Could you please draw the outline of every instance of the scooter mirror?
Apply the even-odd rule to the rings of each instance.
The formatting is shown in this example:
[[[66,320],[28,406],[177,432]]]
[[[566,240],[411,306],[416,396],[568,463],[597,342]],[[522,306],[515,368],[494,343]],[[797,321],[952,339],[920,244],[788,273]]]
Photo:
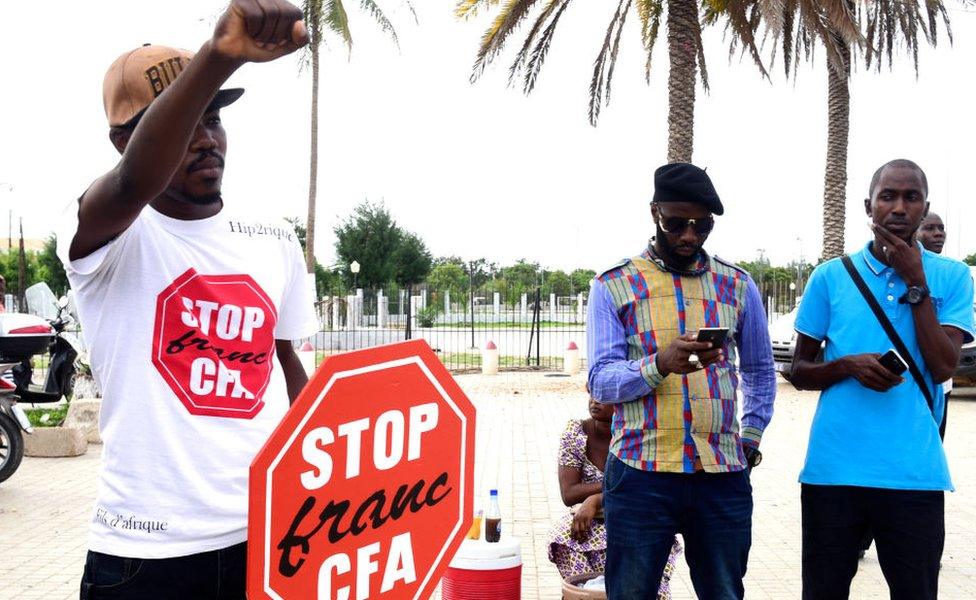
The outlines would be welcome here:
[[[67,297],[68,296],[61,296],[58,301],[58,304],[59,308],[64,309],[68,307],[69,301]]]

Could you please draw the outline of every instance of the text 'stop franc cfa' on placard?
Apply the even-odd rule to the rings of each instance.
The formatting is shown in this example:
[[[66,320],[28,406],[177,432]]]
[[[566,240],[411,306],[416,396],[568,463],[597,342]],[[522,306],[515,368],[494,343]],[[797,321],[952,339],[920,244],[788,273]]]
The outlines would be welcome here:
[[[248,549],[248,598],[284,600],[420,599],[429,598],[469,528],[472,516],[475,409],[424,340],[416,340],[332,356],[322,365],[251,465]]]

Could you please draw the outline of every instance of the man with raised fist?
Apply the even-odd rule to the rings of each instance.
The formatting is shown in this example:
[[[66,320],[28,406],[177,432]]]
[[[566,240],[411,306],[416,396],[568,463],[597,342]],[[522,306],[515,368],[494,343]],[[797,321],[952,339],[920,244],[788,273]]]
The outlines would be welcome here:
[[[245,598],[248,465],[308,379],[293,349],[293,341],[313,334],[317,327],[301,251],[292,228],[241,210],[242,202],[225,202],[220,193],[227,143],[219,111],[242,96],[242,89],[219,89],[232,73],[246,62],[266,62],[287,55],[308,42],[302,11],[284,0],[234,0],[197,53],[149,44],[121,55],[110,67],[103,83],[110,140],[121,154],[120,162],[84,191],[58,244],[76,298],[93,371],[103,395],[100,429],[104,444],[99,492],[92,516],[89,551],[81,584],[81,598],[184,599]]]

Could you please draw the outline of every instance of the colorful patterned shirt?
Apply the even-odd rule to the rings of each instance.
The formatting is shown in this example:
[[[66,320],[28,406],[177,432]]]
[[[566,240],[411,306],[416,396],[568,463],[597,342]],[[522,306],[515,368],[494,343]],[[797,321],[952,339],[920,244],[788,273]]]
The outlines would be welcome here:
[[[741,444],[757,447],[772,414],[776,382],[767,322],[757,287],[745,271],[703,252],[697,268],[688,273],[675,273],[667,269],[650,251],[627,260],[598,276],[591,285],[587,324],[590,395],[602,402],[615,404],[610,451],[624,463],[641,470],[694,473],[696,458],[708,472],[738,471],[747,467]],[[728,327],[732,333],[725,346],[725,361],[688,375],[662,376],[657,370],[655,354],[683,334],[703,327]],[[741,431],[737,413],[737,392],[744,396]]]

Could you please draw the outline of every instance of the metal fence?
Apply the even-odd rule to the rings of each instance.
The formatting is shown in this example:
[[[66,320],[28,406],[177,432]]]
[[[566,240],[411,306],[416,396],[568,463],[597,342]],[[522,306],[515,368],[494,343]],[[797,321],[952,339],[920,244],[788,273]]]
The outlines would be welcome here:
[[[586,295],[581,293],[574,296],[542,296],[538,290],[522,295],[513,302],[488,288],[462,294],[420,288],[409,294],[404,290],[388,296],[381,291],[373,293],[357,290],[356,294],[326,297],[317,304],[321,330],[312,341],[315,349],[325,354],[358,349],[409,339],[425,339],[449,369],[459,371],[481,369],[484,349],[491,343],[497,348],[500,369],[562,370],[568,347],[574,343],[581,357],[585,357],[585,323]]]
[[[771,323],[780,317],[791,312],[796,308],[805,288],[805,280],[799,279],[793,281],[775,280],[760,280],[756,282],[766,311],[767,322]]]
[[[562,371],[570,344],[577,346],[581,369],[586,369],[586,293],[571,296],[541,295],[538,289],[511,299],[489,288],[475,289],[473,293],[454,293],[432,290],[422,286],[408,294],[404,289],[391,294],[359,290],[354,294],[325,297],[316,304],[321,330],[310,340],[320,359],[330,354],[411,339],[425,339],[448,368],[454,371],[480,370],[484,351],[490,341],[497,349],[500,369]],[[770,323],[795,308],[806,283],[801,279],[794,281],[756,281]],[[46,361],[46,356],[36,361],[35,381],[42,380]],[[15,300],[7,306],[16,310]]]
[[[586,340],[586,294],[580,293],[573,296],[542,295],[536,290],[513,300],[489,289],[476,289],[473,293],[453,294],[421,287],[408,294],[406,289],[390,294],[360,290],[353,294],[323,298],[317,305],[321,329],[311,342],[321,356],[410,339],[425,339],[449,369],[459,371],[481,369],[484,349],[491,342],[498,350],[500,368],[504,370],[525,369],[561,371],[571,343],[579,349],[581,368],[585,368]],[[757,282],[769,323],[794,309],[803,291],[805,281],[761,280]]]

